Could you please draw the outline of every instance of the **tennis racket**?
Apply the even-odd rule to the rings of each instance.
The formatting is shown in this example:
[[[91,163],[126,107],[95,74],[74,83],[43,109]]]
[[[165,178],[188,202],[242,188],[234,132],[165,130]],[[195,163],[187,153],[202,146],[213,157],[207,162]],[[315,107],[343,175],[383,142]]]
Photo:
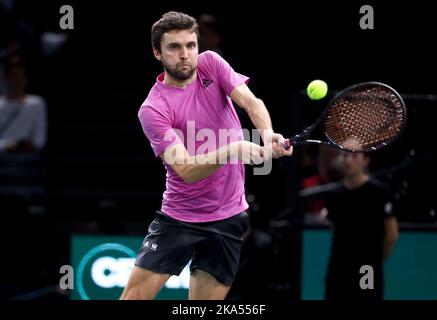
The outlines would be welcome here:
[[[337,93],[331,100],[319,118],[311,125],[306,128],[300,133],[286,140],[284,148],[289,149],[290,145],[295,146],[303,144],[326,144],[345,151],[356,152],[369,152],[378,150],[394,142],[401,134],[405,127],[407,119],[406,107],[403,98],[392,88],[385,84],[377,82],[363,82],[351,86]],[[307,139],[311,133],[321,122],[326,141]]]

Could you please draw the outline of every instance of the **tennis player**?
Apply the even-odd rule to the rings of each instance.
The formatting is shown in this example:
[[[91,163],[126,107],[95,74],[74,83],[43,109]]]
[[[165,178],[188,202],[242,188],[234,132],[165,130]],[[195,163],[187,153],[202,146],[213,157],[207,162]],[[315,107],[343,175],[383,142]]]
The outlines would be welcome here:
[[[238,266],[243,235],[248,227],[247,204],[245,197],[244,182],[245,172],[244,163],[259,164],[272,158],[292,155],[292,148],[286,150],[281,147],[285,140],[282,135],[274,133],[269,114],[262,100],[256,98],[247,85],[249,78],[236,72],[221,56],[211,51],[198,54],[198,27],[195,19],[183,13],[171,11],[165,14],[152,27],[151,35],[154,57],[162,63],[164,72],[158,76],[156,82],[139,111],[139,120],[156,156],[161,158],[167,171],[166,185],[161,208],[150,225],[142,246],[138,253],[134,267],[121,299],[153,299],[171,275],[178,275],[191,260],[190,271],[189,299],[224,299],[232,285]],[[244,140],[240,122],[231,100],[246,111],[254,125],[258,129],[263,141],[263,146]],[[216,146],[200,152],[206,138]],[[193,136],[203,136],[202,141],[193,140]],[[238,134],[227,134],[224,142],[220,135],[233,132]]]

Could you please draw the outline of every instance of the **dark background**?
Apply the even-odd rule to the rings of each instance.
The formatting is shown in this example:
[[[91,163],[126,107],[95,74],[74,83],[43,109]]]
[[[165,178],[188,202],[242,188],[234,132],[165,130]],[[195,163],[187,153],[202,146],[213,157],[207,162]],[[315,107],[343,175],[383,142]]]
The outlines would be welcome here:
[[[223,22],[224,56],[237,71],[251,77],[250,87],[267,105],[276,131],[288,135],[295,133],[314,120],[327,102],[327,98],[320,102],[309,102],[302,92],[312,79],[324,79],[329,85],[330,93],[360,81],[379,81],[389,84],[403,95],[407,104],[409,121],[404,135],[392,146],[375,154],[374,170],[383,170],[403,162],[406,167],[383,176],[402,196],[399,201],[403,209],[399,217],[406,222],[435,222],[430,210],[435,207],[435,132],[434,121],[437,111],[436,100],[429,100],[437,93],[434,77],[437,70],[436,53],[434,42],[437,23],[429,2],[383,4],[374,2],[353,3],[335,2],[315,2],[183,1],[16,1],[16,10],[0,19],[0,48],[17,39],[23,43],[23,52],[29,63],[29,92],[41,95],[47,100],[49,120],[49,138],[45,154],[44,196],[27,200],[20,199],[1,213],[4,218],[4,240],[13,242],[14,262],[2,274],[11,284],[24,283],[24,278],[33,279],[30,285],[16,290],[15,294],[58,282],[59,266],[68,263],[69,237],[72,233],[107,234],[144,234],[155,210],[159,208],[165,185],[165,171],[160,161],[156,160],[138,122],[137,112],[162,68],[153,57],[150,42],[150,26],[167,10],[179,10],[196,17],[203,13],[213,14]],[[267,231],[270,222],[281,215],[291,222],[278,235],[281,251],[281,269],[278,273],[293,288],[285,293],[294,297],[299,297],[300,231],[302,216],[298,195],[303,174],[301,167],[302,152],[296,148],[293,158],[275,161],[272,175],[252,177],[248,168],[247,191],[255,196],[257,207],[254,223]],[[66,44],[52,57],[42,55],[39,37],[44,31],[63,32],[69,36]],[[372,5],[375,13],[375,30],[362,30],[359,26],[359,8],[365,4]],[[74,30],[59,30],[60,8],[64,4],[72,5],[74,10]],[[28,205],[42,207],[42,214],[29,214]],[[28,33],[16,22],[23,18],[33,31]],[[246,116],[240,112],[243,126],[252,128]],[[12,292],[5,288],[3,295],[10,298]]]

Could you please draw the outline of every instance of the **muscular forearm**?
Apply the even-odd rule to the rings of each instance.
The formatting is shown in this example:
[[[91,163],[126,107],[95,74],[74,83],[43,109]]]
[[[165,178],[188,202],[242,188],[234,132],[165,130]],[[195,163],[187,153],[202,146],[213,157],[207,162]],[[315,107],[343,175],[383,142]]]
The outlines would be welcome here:
[[[273,133],[271,119],[267,109],[264,103],[261,99],[256,98],[252,99],[245,109],[254,125],[260,132],[262,138],[264,142],[268,141]]]
[[[194,183],[211,175],[224,164],[227,163],[230,158],[230,147],[231,146],[227,145],[215,151],[208,153],[204,155],[200,155],[192,156],[187,159],[187,163],[182,166],[180,170],[180,175],[186,183]]]
[[[245,164],[260,164],[268,158],[268,156],[263,147],[248,141],[235,141],[212,152],[206,154],[202,154],[194,156],[189,156],[185,149],[183,161],[178,164],[173,164],[172,167],[181,178],[187,183],[194,183],[211,175],[224,164],[235,164],[242,162]]]
[[[242,145],[246,143],[246,142],[237,141],[209,153],[190,156],[182,146],[177,147],[172,150],[168,150],[164,155],[164,159],[166,163],[170,164],[174,171],[187,183],[194,183],[211,175],[224,164],[229,163],[236,163],[242,159]]]
[[[263,101],[255,96],[244,83],[232,90],[231,96],[232,100],[237,103],[240,107],[244,108],[255,127],[259,130],[261,136],[268,155],[277,158],[286,155],[290,156],[293,151],[292,147],[286,149],[283,147],[286,139],[280,134],[274,133],[270,116],[268,111]],[[254,141],[258,143],[261,141]]]

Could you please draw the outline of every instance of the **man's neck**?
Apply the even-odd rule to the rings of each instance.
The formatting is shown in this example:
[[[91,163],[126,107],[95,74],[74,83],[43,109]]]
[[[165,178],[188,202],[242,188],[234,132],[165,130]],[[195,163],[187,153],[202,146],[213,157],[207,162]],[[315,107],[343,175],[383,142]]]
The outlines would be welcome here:
[[[370,177],[367,173],[361,173],[361,174],[344,178],[343,181],[344,184],[347,189],[355,189],[363,185],[369,181]]]
[[[196,79],[197,74],[195,71],[191,77],[185,80],[178,80],[172,77],[166,72],[165,71],[164,79],[164,83],[168,85],[180,88],[184,88],[186,87],[192,82]]]

